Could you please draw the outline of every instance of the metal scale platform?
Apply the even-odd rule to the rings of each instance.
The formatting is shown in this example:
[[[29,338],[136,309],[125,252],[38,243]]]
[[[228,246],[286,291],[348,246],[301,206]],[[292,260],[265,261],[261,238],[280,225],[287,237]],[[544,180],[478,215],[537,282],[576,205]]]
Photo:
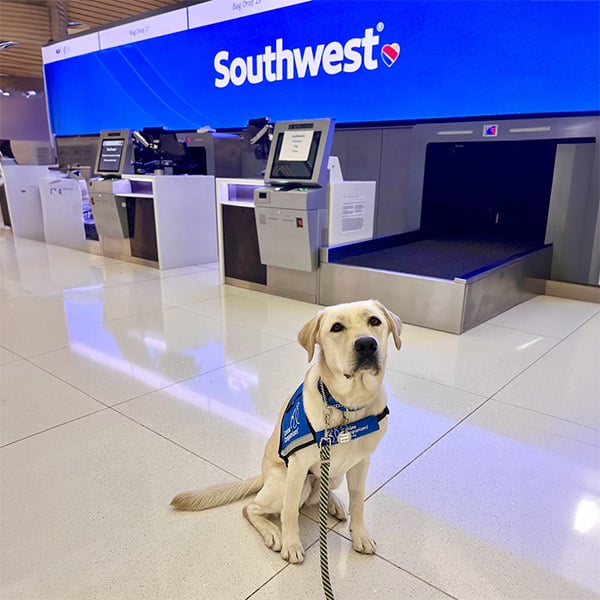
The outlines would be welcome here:
[[[541,281],[549,277],[552,258],[552,245],[537,244],[524,240],[453,234],[428,237],[421,231],[378,238],[372,240],[322,249],[319,289],[320,304],[328,305],[373,296],[401,315],[405,322],[452,333],[459,334],[489,319],[515,305],[543,292]]]

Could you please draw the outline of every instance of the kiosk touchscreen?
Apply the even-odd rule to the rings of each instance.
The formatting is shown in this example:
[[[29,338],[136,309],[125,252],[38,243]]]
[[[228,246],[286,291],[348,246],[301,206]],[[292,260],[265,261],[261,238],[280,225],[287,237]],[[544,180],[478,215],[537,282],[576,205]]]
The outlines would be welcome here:
[[[131,154],[132,147],[131,140],[131,133],[128,129],[118,131],[101,131],[94,172],[98,175],[106,177],[119,177],[124,173],[132,173]]]
[[[131,132],[127,130],[101,131],[98,146],[98,150],[94,167],[94,173],[98,176],[90,180],[90,204],[97,231],[101,237],[112,238],[126,238],[131,236],[130,220],[128,214],[126,201],[119,194],[131,192],[130,180],[120,178],[122,174],[133,172],[133,166],[131,160],[132,147]]]
[[[319,247],[324,244],[327,237],[328,160],[334,131],[334,121],[330,119],[277,122],[275,128],[264,179],[270,186],[254,190],[256,222],[261,262],[266,265],[304,271],[316,271]]]
[[[276,124],[267,165],[265,181],[273,185],[283,185],[287,187],[322,187],[328,184],[328,171],[327,167],[334,127],[332,119],[319,119],[311,121],[298,121],[280,122]]]

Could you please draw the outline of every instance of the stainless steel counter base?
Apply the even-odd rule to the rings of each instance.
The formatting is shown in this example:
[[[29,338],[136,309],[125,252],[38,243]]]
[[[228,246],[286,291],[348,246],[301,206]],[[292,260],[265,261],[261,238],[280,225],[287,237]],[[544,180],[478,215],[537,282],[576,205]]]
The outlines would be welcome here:
[[[544,293],[540,281],[549,277],[552,257],[552,247],[545,247],[486,270],[468,279],[448,280],[363,267],[344,265],[326,262],[326,249],[322,249],[319,283],[319,304],[328,305],[375,297],[400,316],[406,323],[459,334],[536,295]]]

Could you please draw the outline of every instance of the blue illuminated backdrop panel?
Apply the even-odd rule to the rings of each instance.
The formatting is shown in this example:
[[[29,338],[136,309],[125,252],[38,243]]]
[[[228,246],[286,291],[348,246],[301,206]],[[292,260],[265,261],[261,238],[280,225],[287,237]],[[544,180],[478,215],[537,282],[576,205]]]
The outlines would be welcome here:
[[[124,24],[134,42],[109,47],[110,31],[88,35],[84,40],[92,50],[75,56],[64,43],[45,48],[45,77],[52,132],[61,135],[93,133],[101,130],[163,126],[174,130],[209,125],[216,128],[241,127],[252,117],[269,116],[275,120],[332,117],[341,122],[447,119],[476,116],[587,112],[600,110],[599,59],[600,4],[595,1],[426,1],[311,0],[259,13],[233,9],[237,3],[226,3],[231,13],[221,21],[195,27],[192,8],[175,11],[173,34],[167,25],[156,38],[142,39],[152,25]],[[199,4],[206,13],[213,3]]]

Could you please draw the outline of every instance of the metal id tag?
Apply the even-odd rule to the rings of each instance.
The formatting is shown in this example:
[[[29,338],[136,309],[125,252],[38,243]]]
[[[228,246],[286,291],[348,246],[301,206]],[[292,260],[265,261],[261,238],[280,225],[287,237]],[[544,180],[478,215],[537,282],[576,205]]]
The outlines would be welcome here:
[[[338,440],[338,443],[347,443],[351,441],[352,437],[351,433],[347,431],[342,431],[344,432],[339,433],[337,440]]]

